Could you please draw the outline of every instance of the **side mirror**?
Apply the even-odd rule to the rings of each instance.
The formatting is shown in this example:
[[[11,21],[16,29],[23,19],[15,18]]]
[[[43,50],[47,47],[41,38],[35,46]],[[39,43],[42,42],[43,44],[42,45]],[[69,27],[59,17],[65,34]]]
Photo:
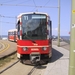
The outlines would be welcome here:
[[[52,21],[50,21],[50,25],[52,25]]]
[[[17,29],[19,33],[20,29],[20,20],[19,20],[16,25],[16,29]]]

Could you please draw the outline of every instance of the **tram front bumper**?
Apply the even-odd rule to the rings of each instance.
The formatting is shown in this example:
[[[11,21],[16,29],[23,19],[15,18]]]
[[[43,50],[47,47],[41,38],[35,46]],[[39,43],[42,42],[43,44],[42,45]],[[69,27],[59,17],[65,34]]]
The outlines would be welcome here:
[[[32,52],[30,55],[30,61],[33,63],[35,63],[40,61],[40,53],[38,52]]]

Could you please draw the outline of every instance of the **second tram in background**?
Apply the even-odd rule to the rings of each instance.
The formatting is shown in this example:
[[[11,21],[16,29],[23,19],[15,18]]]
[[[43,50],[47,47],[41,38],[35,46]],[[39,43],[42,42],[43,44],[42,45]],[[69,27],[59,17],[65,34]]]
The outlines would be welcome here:
[[[18,39],[17,42],[17,56],[20,60],[22,63],[31,64],[39,63],[40,64],[45,63],[49,61],[49,58],[53,57],[52,56],[52,27],[50,18],[48,14],[47,13],[35,12],[30,12],[28,13],[20,13],[22,14],[18,15],[17,20],[17,24],[16,26]]]
[[[8,40],[11,41],[16,42],[18,40],[17,33],[17,29],[12,29],[8,31]]]

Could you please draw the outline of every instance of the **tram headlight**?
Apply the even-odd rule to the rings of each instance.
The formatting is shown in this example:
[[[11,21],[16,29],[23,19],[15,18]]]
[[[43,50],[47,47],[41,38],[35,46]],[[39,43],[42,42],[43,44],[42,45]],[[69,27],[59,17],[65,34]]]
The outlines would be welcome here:
[[[42,47],[42,51],[43,49],[44,51],[48,49],[46,47]]]
[[[29,49],[27,47],[23,47],[23,51],[27,51]]]

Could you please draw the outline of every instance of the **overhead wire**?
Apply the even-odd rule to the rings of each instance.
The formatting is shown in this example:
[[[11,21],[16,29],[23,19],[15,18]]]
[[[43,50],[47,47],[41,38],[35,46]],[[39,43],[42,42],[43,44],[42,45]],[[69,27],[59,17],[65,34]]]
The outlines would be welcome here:
[[[45,6],[51,1],[49,0],[43,5]]]
[[[31,5],[27,5],[23,4],[25,5],[21,4],[0,4],[0,6],[22,6],[33,7],[44,8],[59,8],[55,6],[37,6]]]
[[[34,0],[33,1],[33,2],[36,7],[36,4]]]
[[[6,16],[0,15],[0,17],[5,18],[12,18],[16,19],[18,17]],[[3,23],[13,24],[17,24],[15,23],[9,22],[1,21],[0,22]]]
[[[56,7],[46,6],[46,4],[48,4],[50,0],[48,0],[44,6],[36,6],[36,4],[34,0],[33,0],[34,4],[35,5],[27,5],[15,4],[0,4],[1,6],[5,6],[3,5],[8,6],[24,6],[35,7],[32,11],[36,8],[38,7],[39,8],[56,8]],[[16,17],[8,16],[4,16],[0,15],[0,17],[9,18],[18,18]],[[5,23],[11,23],[9,22],[2,22]],[[11,1],[12,1],[13,0],[11,0]],[[59,7],[57,7],[57,8],[58,8]],[[1,21],[0,20],[0,22],[1,22]],[[14,22],[14,24],[15,24],[15,23]]]
[[[15,23],[9,22],[1,21],[0,22],[3,23],[13,24],[17,24]]]
[[[33,0],[33,2],[35,6],[36,11],[38,11],[38,9],[37,9],[35,1]]]
[[[7,18],[18,18],[16,17],[8,16],[4,16],[0,15],[0,17]]]

